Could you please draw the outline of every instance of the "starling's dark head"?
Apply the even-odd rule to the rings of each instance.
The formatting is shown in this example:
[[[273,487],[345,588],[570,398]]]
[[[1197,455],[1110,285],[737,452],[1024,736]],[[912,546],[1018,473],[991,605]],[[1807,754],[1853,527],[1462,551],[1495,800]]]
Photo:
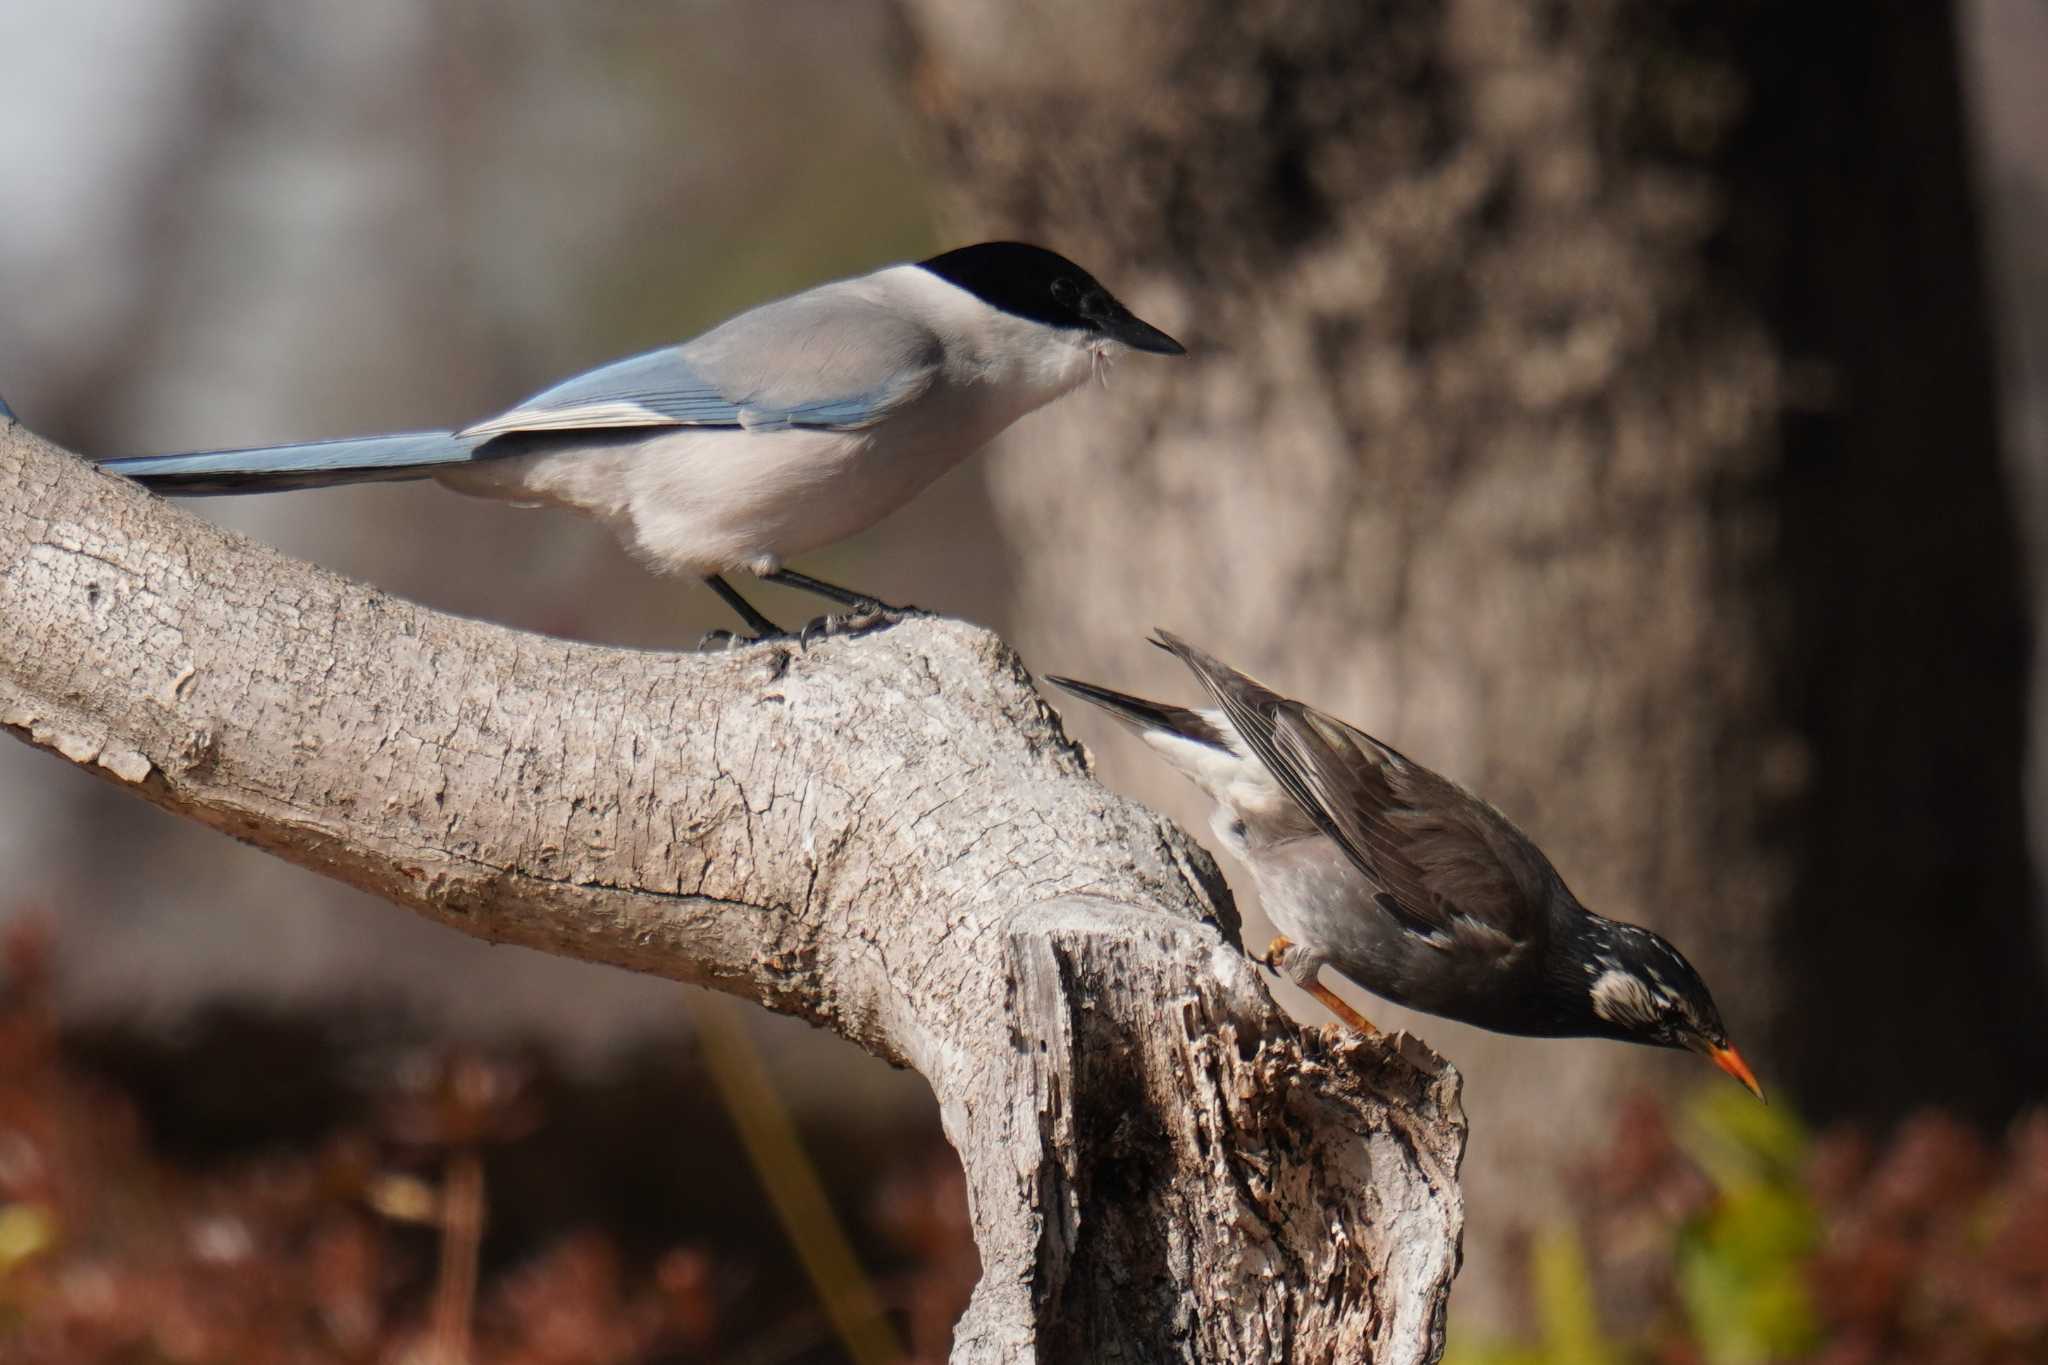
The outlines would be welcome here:
[[[1597,926],[1575,945],[1571,966],[1579,972],[1595,1034],[1652,1045],[1688,1049],[1709,1059],[1760,1098],[1764,1096],[1753,1074],[1729,1042],[1719,1011],[1703,979],[1681,953],[1660,935],[1637,926],[1589,917]]]
[[[970,293],[992,308],[1050,327],[1142,351],[1179,356],[1186,351],[1175,339],[1140,319],[1081,267],[1051,250],[1018,242],[990,242],[959,248],[917,263],[921,268]]]

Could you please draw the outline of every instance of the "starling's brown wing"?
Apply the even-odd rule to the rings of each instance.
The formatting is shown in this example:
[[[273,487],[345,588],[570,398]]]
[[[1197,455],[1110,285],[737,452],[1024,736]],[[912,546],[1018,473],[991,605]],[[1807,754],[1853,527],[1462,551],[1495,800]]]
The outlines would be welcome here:
[[[1379,904],[1435,945],[1504,953],[1527,941],[1534,921],[1545,909],[1540,869],[1525,865],[1525,843],[1499,815],[1460,788],[1362,732],[1300,703],[1286,702],[1274,716],[1274,744],[1280,759],[1315,796],[1314,819],[1381,888]]]
[[[1160,643],[1183,660],[1211,692],[1236,732],[1309,818],[1382,890],[1376,899],[1387,912],[1433,946],[1503,953],[1526,941],[1532,920],[1543,912],[1542,877],[1548,866],[1503,818],[1465,791],[1355,728],[1279,695],[1163,631]]]

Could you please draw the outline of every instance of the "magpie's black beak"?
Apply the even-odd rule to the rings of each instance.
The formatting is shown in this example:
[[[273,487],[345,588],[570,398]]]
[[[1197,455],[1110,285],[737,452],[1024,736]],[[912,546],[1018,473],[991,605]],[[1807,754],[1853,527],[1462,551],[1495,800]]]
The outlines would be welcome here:
[[[1125,311],[1122,317],[1108,321],[1103,328],[1106,335],[1134,350],[1172,356],[1186,355],[1186,347],[1164,332]]]
[[[1120,302],[1103,291],[1091,291],[1091,295],[1082,301],[1079,310],[1083,317],[1092,322],[1102,335],[1137,351],[1173,356],[1186,355],[1186,348],[1168,334],[1136,317]]]

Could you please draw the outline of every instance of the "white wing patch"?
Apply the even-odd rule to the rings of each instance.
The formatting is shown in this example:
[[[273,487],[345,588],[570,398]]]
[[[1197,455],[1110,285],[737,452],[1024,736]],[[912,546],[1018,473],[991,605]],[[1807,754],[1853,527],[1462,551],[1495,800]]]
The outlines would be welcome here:
[[[556,409],[521,407],[465,428],[461,434],[467,436],[490,437],[524,431],[563,430],[676,425],[675,418],[630,401],[610,401]]]

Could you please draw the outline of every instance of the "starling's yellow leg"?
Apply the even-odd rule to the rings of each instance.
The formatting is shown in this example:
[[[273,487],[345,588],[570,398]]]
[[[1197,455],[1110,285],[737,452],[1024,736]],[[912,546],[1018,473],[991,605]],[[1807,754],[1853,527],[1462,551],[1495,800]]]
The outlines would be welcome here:
[[[1304,988],[1343,1022],[1362,1034],[1371,1035],[1376,1034],[1380,1031],[1365,1017],[1333,991],[1319,982],[1310,982]]]
[[[1313,978],[1299,984],[1341,1021],[1360,1033],[1368,1035],[1378,1034],[1379,1030],[1359,1012],[1329,988]],[[1262,964],[1282,975],[1294,979],[1283,967],[1284,955],[1292,946],[1291,941],[1284,936],[1276,936],[1269,945]]]

